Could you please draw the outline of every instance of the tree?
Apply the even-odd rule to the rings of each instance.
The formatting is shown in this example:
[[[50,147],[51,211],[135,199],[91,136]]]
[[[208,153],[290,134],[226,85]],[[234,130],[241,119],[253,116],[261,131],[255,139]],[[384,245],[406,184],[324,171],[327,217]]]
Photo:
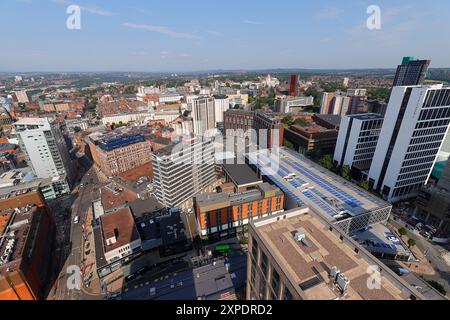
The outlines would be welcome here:
[[[363,181],[358,185],[362,188],[367,191],[371,190],[370,189],[370,184],[368,180],[365,180]]]
[[[76,126],[75,128],[74,126],[74,131],[77,133],[81,132],[82,130],[80,127]]]
[[[333,161],[330,155],[326,155],[319,161],[320,165],[321,165],[325,168],[329,170],[332,170],[334,167]]]
[[[390,92],[391,89],[387,87],[376,87],[372,88],[369,88],[367,92],[368,98],[372,100],[385,101],[389,98]]]
[[[322,100],[323,93],[318,91],[317,89],[313,87],[309,87],[304,93],[305,96],[313,96],[314,100],[314,104],[315,106],[319,106]]]
[[[303,118],[299,118],[294,121],[295,125],[303,126],[304,127],[308,126],[308,122],[304,119]]]
[[[288,148],[288,149],[295,150],[294,144],[288,140],[286,138],[284,141],[284,146]]]
[[[129,86],[125,88],[124,93],[125,94],[133,94],[137,93],[137,91],[135,87],[133,86]]]
[[[415,246],[416,244],[416,240],[412,239],[410,239],[409,238],[408,243],[409,248],[411,248]]]
[[[285,117],[284,117],[282,121],[285,126],[289,127],[294,123],[294,119],[292,115],[290,114]]]
[[[346,165],[341,168],[341,176],[345,179],[349,181],[351,180],[351,170],[349,166]]]
[[[403,227],[398,230],[398,231],[401,236],[405,236],[408,235],[408,230],[405,228]]]

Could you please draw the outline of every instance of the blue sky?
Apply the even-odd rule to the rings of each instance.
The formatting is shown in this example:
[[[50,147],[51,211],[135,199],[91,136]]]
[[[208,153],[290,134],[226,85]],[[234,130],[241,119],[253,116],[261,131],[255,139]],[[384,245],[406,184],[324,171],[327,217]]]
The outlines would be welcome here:
[[[2,16],[0,23],[0,71],[185,71],[219,69],[304,68],[362,68],[395,67],[404,55],[432,59],[432,67],[450,67],[450,0],[423,1],[419,0],[402,1],[398,0],[315,0],[229,0],[225,1],[209,0],[108,0],[0,0],[0,9]],[[370,31],[366,28],[367,6],[375,4],[381,7],[382,29]],[[81,6],[81,30],[70,31],[66,28],[67,8],[71,3]]]

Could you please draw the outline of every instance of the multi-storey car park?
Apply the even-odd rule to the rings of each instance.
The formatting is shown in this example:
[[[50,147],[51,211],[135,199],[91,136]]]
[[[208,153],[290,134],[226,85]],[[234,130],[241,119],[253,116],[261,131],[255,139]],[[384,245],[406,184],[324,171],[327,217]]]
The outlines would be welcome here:
[[[336,225],[349,234],[359,231],[376,224],[387,222],[392,208],[390,204],[368,193],[344,179],[319,166],[305,157],[286,148],[263,150],[247,154],[246,159],[247,163],[267,181],[276,185],[284,191],[286,197],[285,202],[285,209],[291,209],[297,207],[309,206],[328,220]]]

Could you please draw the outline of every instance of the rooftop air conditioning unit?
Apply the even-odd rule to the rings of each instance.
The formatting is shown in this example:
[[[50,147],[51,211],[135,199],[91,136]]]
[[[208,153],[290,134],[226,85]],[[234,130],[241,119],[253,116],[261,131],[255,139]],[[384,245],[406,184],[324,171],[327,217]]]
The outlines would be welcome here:
[[[350,282],[351,281],[342,274],[338,274],[340,275],[337,278],[337,284],[342,293],[343,294],[345,294],[347,292]]]
[[[330,279],[333,284],[337,282],[337,278],[341,272],[340,271],[336,266],[333,266],[330,271]]]
[[[296,232],[294,236],[294,239],[298,242],[302,242],[305,238],[306,240],[306,235],[304,233],[300,232]]]

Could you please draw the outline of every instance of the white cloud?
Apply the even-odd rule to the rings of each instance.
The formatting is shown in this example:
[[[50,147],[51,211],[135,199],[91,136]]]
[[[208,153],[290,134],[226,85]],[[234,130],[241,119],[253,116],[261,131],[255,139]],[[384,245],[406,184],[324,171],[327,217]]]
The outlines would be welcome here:
[[[165,26],[161,26],[145,24],[144,24],[123,23],[122,26],[133,29],[140,29],[158,33],[166,35],[170,37],[176,38],[193,39],[198,39],[201,38],[191,33],[180,32],[174,31],[169,28]]]
[[[84,6],[80,6],[81,10],[86,12],[89,13],[100,16],[113,16],[114,14],[112,12],[94,5],[88,5]],[[64,0],[52,0],[53,3],[61,5],[67,5],[72,4],[70,1]]]
[[[339,18],[339,17],[342,12],[342,10],[335,7],[332,7],[328,6],[316,13],[315,18],[315,19],[322,20],[333,20]]]
[[[244,20],[243,22],[246,24],[256,25],[260,25],[263,23],[251,20]]]
[[[208,34],[213,36],[217,36],[218,37],[223,36],[223,33],[215,31],[207,31]]]

